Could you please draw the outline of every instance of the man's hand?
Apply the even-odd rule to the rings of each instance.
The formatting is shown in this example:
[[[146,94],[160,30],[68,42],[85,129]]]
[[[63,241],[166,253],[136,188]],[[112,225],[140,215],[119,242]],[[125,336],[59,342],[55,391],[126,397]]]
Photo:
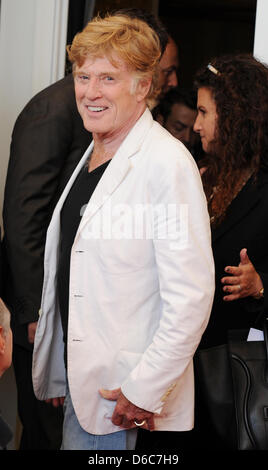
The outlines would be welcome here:
[[[53,398],[45,400],[46,403],[50,403],[56,408],[63,405],[65,398],[66,397],[59,397],[57,398]]]
[[[28,324],[28,340],[30,344],[32,344],[34,343],[35,335],[37,327],[37,322],[33,322]]]
[[[148,430],[152,431],[155,429],[154,420],[154,413],[145,410],[138,407],[129,401],[123,394],[120,388],[112,390],[107,390],[101,389],[99,392],[102,397],[108,400],[117,401],[112,417],[112,421],[114,425],[119,426],[126,429],[129,429],[137,426],[134,421],[141,423],[145,420],[146,422],[141,427]]]
[[[261,279],[259,275],[255,269],[247,254],[247,250],[243,248],[240,252],[240,262],[238,266],[227,266],[224,270],[228,273],[229,277],[223,277],[221,281],[224,284],[223,291],[227,294],[222,298],[226,301],[231,301],[250,296],[257,298],[259,293],[263,286]]]

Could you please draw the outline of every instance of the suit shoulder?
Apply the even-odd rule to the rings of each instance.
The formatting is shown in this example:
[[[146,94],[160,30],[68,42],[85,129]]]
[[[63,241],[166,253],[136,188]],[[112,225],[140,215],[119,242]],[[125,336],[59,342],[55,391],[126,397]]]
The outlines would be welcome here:
[[[65,77],[50,85],[39,92],[29,101],[28,105],[45,99],[48,100],[61,99],[63,96],[74,95],[74,86],[72,74],[70,74]]]
[[[21,119],[28,116],[30,113],[39,114],[45,114],[48,110],[55,112],[55,113],[60,112],[64,109],[70,108],[70,110],[75,109],[76,105],[75,100],[74,88],[72,76],[66,76],[66,77],[58,81],[37,93],[25,106],[21,112],[18,118]]]
[[[184,144],[173,136],[164,128],[158,123],[154,120],[151,130],[147,135],[145,144],[148,148],[149,152],[148,153],[153,160],[154,165],[160,165],[164,170],[169,167],[187,167],[196,166],[194,159]]]

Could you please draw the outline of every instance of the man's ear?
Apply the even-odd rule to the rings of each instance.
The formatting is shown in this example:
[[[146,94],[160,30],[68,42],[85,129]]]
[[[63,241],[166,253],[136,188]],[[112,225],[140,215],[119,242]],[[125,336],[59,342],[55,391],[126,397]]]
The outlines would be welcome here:
[[[151,78],[141,78],[138,82],[136,90],[137,101],[140,102],[144,100],[148,94],[151,86],[152,80]]]

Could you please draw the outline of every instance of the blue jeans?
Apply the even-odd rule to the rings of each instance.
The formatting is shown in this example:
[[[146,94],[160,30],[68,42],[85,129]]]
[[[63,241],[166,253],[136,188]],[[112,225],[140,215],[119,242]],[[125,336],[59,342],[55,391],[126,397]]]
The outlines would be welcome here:
[[[68,387],[67,386],[67,391],[63,409],[64,409],[63,436],[61,450],[134,450],[135,448],[137,436],[137,429],[124,430],[109,434],[103,435],[94,435],[87,432],[81,427],[76,416]]]

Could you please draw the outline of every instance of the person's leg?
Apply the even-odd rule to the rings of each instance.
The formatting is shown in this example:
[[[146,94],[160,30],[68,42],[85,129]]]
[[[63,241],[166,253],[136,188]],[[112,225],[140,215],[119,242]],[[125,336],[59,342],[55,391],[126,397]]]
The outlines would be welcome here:
[[[138,433],[138,428],[134,428],[127,431],[126,432],[126,450],[135,450],[136,446],[137,439]]]
[[[73,407],[69,390],[67,390],[64,406],[63,439],[61,449],[64,450],[133,450],[135,447],[137,431],[136,429],[126,431],[124,430],[109,434],[103,435],[94,435],[87,432],[80,426]]]
[[[56,450],[60,449],[62,438],[63,412],[61,407],[55,408],[50,404],[37,400],[33,391],[32,376],[32,352],[14,343],[13,348],[13,362],[16,380],[17,390],[18,412],[22,425],[22,435],[19,450]]]
[[[191,450],[193,447],[193,431],[153,431],[153,432],[143,429],[139,429],[137,439],[135,450],[142,452],[150,450],[158,450],[160,453],[166,450],[182,451],[183,450]]]

